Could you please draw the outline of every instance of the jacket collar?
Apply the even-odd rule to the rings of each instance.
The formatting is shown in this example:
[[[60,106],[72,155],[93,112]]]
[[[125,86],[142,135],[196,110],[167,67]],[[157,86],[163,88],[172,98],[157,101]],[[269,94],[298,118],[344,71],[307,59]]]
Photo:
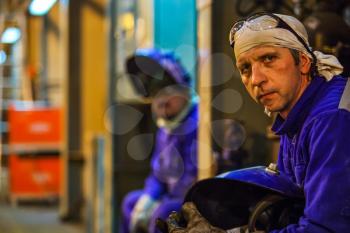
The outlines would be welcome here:
[[[300,98],[292,109],[288,115],[286,119],[284,119],[278,114],[272,127],[272,131],[273,131],[278,135],[286,134],[290,137],[294,136],[298,132],[302,126],[312,107],[317,94],[320,90],[321,85],[326,81],[320,77],[314,77]]]

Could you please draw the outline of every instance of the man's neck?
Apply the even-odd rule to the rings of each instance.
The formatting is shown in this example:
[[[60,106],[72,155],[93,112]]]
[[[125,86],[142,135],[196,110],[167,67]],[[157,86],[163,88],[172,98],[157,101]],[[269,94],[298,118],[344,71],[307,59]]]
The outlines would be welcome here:
[[[284,119],[285,119],[289,116],[288,115],[298,101],[300,99],[304,92],[311,82],[311,78],[308,76],[306,77],[302,77],[302,81],[299,86],[296,97],[285,109],[279,112],[280,116]]]

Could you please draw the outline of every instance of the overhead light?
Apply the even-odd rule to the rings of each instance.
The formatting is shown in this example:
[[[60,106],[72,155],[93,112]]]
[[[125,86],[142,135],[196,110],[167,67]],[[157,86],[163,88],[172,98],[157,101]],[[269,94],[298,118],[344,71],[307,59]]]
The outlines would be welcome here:
[[[32,0],[32,1],[29,6],[29,13],[32,15],[41,16],[46,14],[56,2],[58,0]]]
[[[19,39],[21,35],[21,32],[19,28],[15,27],[7,27],[3,33],[2,32],[1,39],[1,43],[11,44],[17,42]]]
[[[134,19],[134,15],[132,13],[128,12],[129,13],[125,13],[121,14],[121,24],[123,29],[127,31],[134,29],[135,25]]]

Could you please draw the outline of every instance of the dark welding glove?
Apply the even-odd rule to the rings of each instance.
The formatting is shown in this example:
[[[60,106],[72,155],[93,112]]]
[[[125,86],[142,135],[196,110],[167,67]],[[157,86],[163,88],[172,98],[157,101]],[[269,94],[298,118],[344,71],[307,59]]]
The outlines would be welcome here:
[[[168,233],[225,233],[226,231],[222,229],[213,226],[203,217],[201,215],[195,206],[192,202],[187,202],[182,206],[182,210],[183,220],[180,214],[176,213],[171,214],[166,221],[168,228]],[[187,226],[183,226],[183,222],[187,222]]]
[[[171,213],[165,222],[159,219],[157,224],[159,229],[164,233],[264,233],[263,231],[259,231],[249,232],[247,226],[243,226],[228,230],[227,231],[211,225],[199,212],[196,207],[192,202],[188,202],[183,205],[182,209],[181,214],[176,212]]]

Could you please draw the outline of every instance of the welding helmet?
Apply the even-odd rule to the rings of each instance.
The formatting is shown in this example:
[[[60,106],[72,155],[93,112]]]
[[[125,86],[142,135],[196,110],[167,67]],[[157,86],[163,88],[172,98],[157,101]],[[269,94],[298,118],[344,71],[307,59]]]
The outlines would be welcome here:
[[[247,225],[250,232],[261,230],[268,232],[275,229],[280,229],[292,223],[296,223],[303,212],[304,204],[304,199],[302,190],[285,175],[273,169],[264,167],[254,167],[225,173],[214,178],[203,180],[198,182],[190,189],[185,198],[185,202],[193,202],[203,217],[207,219],[211,225],[227,230]]]
[[[190,76],[189,75],[179,61],[172,52],[166,52],[155,49],[138,49],[132,56],[127,59],[126,64],[126,69],[131,79],[133,86],[139,95],[146,97],[153,97],[163,88],[167,86],[174,85],[181,85],[190,86],[191,84]]]

